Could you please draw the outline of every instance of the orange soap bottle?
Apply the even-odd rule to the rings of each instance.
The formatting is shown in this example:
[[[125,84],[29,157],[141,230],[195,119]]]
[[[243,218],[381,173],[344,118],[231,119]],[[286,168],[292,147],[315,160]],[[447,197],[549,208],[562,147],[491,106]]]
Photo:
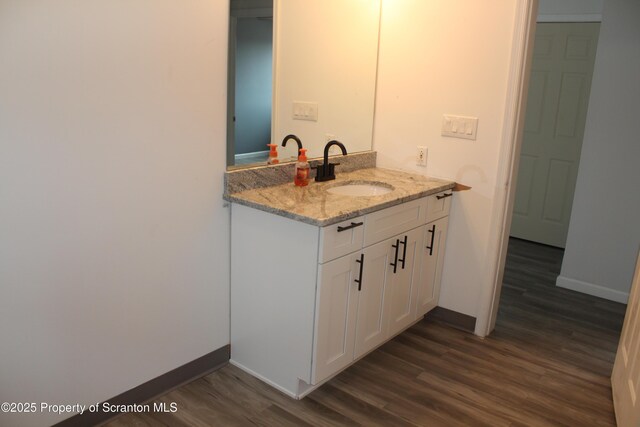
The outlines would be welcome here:
[[[298,161],[295,166],[296,172],[294,178],[294,184],[297,186],[306,186],[309,184],[310,166],[307,160],[306,153],[307,149],[303,148],[299,150],[300,154],[299,153]]]
[[[269,157],[267,163],[267,164],[271,165],[272,164],[277,164],[279,163],[277,150],[276,150],[278,145],[276,144],[268,144],[266,145],[270,147]]]

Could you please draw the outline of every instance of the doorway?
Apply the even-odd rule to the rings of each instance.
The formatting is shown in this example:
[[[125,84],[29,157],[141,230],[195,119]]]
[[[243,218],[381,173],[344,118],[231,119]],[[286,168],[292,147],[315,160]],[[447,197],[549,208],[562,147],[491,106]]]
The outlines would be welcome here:
[[[561,248],[565,248],[583,138],[600,23],[537,23],[519,168],[510,236]]]
[[[511,213],[511,228],[503,228],[501,254],[507,259],[520,259],[520,265],[533,265],[540,261],[535,253],[552,253],[558,269],[547,269],[544,273],[548,279],[545,291],[550,295],[566,291],[555,286],[556,278],[559,274],[566,241],[585,127],[600,24],[596,23],[538,23],[532,52],[527,101],[520,106],[524,118],[521,123],[522,131],[517,182],[511,198],[513,205],[511,209],[505,209],[505,215]],[[506,274],[504,270],[505,264],[500,264],[491,312],[486,333],[492,331],[496,324],[498,309],[503,305],[500,296]],[[525,269],[519,274],[520,279],[530,273]],[[582,297],[571,291],[574,299]],[[523,299],[524,304],[532,303],[530,299]],[[536,304],[546,303],[544,299],[540,299]]]
[[[546,23],[536,24],[535,17],[537,12],[529,9],[527,17],[523,11],[521,34],[517,35],[518,45],[514,48],[516,52],[521,52],[520,56],[514,56],[511,80],[512,93],[510,109],[507,110],[505,131],[504,160],[505,166],[500,173],[507,184],[503,196],[497,203],[503,207],[496,221],[497,235],[497,249],[495,269],[492,274],[493,285],[483,300],[485,310],[481,309],[478,317],[475,331],[478,335],[485,336],[493,331],[497,317],[510,236],[514,235],[511,226],[515,216],[521,216],[533,206],[531,193],[518,195],[518,185],[508,185],[516,178],[515,173],[519,173],[520,182],[525,181],[526,172],[519,172],[518,168],[521,157],[526,157],[529,153],[523,146],[531,130],[543,126],[536,123],[527,124],[527,106],[539,104],[545,97],[539,95],[536,101],[536,79],[532,76],[537,70],[535,57],[552,48],[544,49],[544,44],[535,42],[545,34],[537,29],[544,27]],[[548,167],[551,161],[546,162],[547,169],[543,168],[542,162],[531,160],[530,171],[544,170],[549,175]],[[569,52],[577,51],[575,44],[566,50],[568,36],[565,36],[564,56],[577,56]],[[515,237],[531,241],[539,241],[536,235],[530,236],[519,236],[516,231]],[[569,219],[571,203],[567,200],[564,215]],[[561,243],[549,246],[563,248],[566,238],[566,231]],[[563,191],[564,194],[570,194],[572,203],[575,178],[573,178],[573,186],[570,192]],[[584,118],[579,129],[581,139],[584,132]],[[585,112],[588,104],[588,98],[582,100]],[[591,79],[590,72],[587,88],[590,93]],[[557,120],[550,120],[553,130],[556,125]],[[558,117],[558,109],[550,117]],[[544,194],[543,201],[551,197]],[[577,171],[577,163],[571,166]],[[540,207],[538,212],[545,212]],[[520,199],[516,206],[516,198]],[[527,126],[529,132],[524,132]],[[565,126],[557,130],[568,128]],[[597,44],[595,39],[592,44]],[[560,89],[562,81],[560,77]],[[576,157],[579,161],[579,153]],[[556,164],[562,163],[556,160]]]

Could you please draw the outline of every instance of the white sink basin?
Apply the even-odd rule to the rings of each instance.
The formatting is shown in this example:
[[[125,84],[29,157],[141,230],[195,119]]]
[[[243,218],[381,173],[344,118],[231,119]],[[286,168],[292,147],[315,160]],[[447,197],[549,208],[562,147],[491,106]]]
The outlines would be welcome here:
[[[329,193],[339,195],[359,197],[366,196],[377,196],[387,194],[394,190],[394,187],[390,185],[381,183],[353,182],[349,182],[331,187],[326,190]]]

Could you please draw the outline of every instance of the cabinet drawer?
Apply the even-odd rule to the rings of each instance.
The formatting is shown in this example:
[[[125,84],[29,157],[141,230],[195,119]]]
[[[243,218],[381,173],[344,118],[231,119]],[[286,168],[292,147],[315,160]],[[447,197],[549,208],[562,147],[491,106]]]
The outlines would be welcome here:
[[[359,217],[336,224],[324,227],[320,229],[319,263],[323,263],[361,249],[363,244],[364,226],[364,216]]]
[[[450,207],[453,194],[452,189],[444,191],[428,196],[427,208],[426,221],[428,223],[438,219],[449,215]]]
[[[373,244],[424,224],[426,220],[427,202],[427,198],[422,198],[368,214],[365,219],[364,240],[364,247]]]

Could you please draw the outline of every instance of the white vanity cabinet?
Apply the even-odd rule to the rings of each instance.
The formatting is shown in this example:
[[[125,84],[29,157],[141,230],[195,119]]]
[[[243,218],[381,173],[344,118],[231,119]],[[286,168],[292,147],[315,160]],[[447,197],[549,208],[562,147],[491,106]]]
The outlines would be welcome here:
[[[438,253],[443,249],[450,198],[436,199],[434,195],[394,206],[326,227],[317,227],[236,204],[232,206],[231,331],[231,362],[293,397],[301,398],[321,383],[411,325],[437,304],[440,274],[442,255]],[[427,231],[435,225],[435,234]]]
[[[441,279],[448,226],[448,217],[453,191],[446,191],[429,196],[428,201],[427,223],[422,248],[422,255],[418,293],[416,300],[416,316],[422,316],[437,306],[439,296]]]
[[[388,314],[388,338],[401,332],[417,320],[415,303],[419,284],[419,277],[421,261],[422,246],[425,227],[421,227],[411,230],[398,237],[396,241],[400,243],[399,251],[402,257],[398,259],[397,272],[393,273],[393,266],[389,266],[390,272],[389,291],[387,300]]]
[[[390,264],[394,263],[394,254],[397,261],[397,248],[392,247],[397,239],[389,239],[366,248],[362,251],[364,267],[361,282],[356,285],[360,289],[358,309],[354,314],[356,318],[356,334],[354,344],[355,348],[354,357],[358,358],[382,344],[388,338],[388,320],[390,314],[388,300],[392,291],[391,284],[395,278],[390,272]],[[323,326],[323,312],[319,311],[316,320],[316,328]],[[321,348],[316,345],[314,355]],[[322,358],[317,357],[318,364],[322,363]],[[325,378],[317,378],[321,380]]]
[[[367,247],[357,253],[343,257],[320,266],[318,278],[314,343],[312,384],[316,384],[342,369],[411,325],[416,319],[416,303],[424,229],[423,225],[406,232]]]
[[[444,258],[445,247],[448,224],[448,217],[444,217],[429,223],[426,227],[426,232],[424,236],[418,293],[416,300],[416,316],[422,316],[437,306],[439,296],[442,270]]]
[[[319,283],[316,301],[316,316],[314,340],[314,352],[311,383],[316,383],[349,365],[354,359],[355,350],[356,320],[360,294],[358,286],[353,284],[360,275],[360,261],[362,254],[358,253],[339,258],[320,266],[318,274]]]

